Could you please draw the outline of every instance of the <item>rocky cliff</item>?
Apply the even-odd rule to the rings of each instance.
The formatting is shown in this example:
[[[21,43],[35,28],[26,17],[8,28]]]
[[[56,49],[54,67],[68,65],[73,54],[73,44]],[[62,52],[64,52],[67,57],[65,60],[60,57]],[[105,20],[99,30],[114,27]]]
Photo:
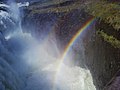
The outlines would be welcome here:
[[[103,90],[118,70],[119,70],[120,66],[120,49],[118,48],[113,47],[112,45],[105,41],[104,40],[102,37],[97,34],[97,30],[102,29],[106,32],[110,34],[112,34],[119,39],[120,32],[113,30],[112,26],[110,26],[103,22],[99,23],[97,20],[90,30],[87,31],[82,38],[82,40],[85,50],[84,49],[85,59],[82,59],[82,61],[75,61],[78,63],[73,65],[78,65],[84,68],[86,68],[90,69],[91,72],[93,77],[94,83],[97,88],[97,90]],[[56,39],[57,37],[57,42],[60,44],[57,46],[63,49],[64,49],[74,35],[79,29],[91,16],[82,9],[72,10],[71,12],[63,13],[65,12],[60,13],[59,10],[57,13],[56,11],[52,13],[45,13],[44,15],[41,10],[40,13],[33,13],[32,17],[31,15],[30,17],[31,11],[28,10],[28,14],[27,12],[26,15],[23,20],[23,27],[25,31],[26,29],[24,28],[28,28],[30,29],[25,32],[32,32],[39,37],[45,37],[46,34],[43,33],[52,29],[50,29],[51,27],[54,32],[55,30]],[[80,49],[74,48],[76,54],[80,54]],[[57,6],[49,6],[53,8]],[[78,43],[78,46],[80,46],[80,43]],[[68,3],[65,3],[62,5],[66,4]],[[33,27],[30,27],[31,26]],[[35,29],[32,29],[33,28]]]

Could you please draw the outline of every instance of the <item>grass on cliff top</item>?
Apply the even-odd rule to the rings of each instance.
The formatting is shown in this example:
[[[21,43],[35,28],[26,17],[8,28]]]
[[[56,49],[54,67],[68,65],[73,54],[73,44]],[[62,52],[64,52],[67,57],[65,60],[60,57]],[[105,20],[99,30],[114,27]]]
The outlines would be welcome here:
[[[120,48],[120,41],[116,39],[116,38],[110,35],[108,35],[102,31],[99,31],[97,32],[104,40],[105,41],[109,43],[115,48]]]
[[[50,0],[52,1],[48,1],[41,3],[42,2],[38,3],[40,2],[36,2],[31,5],[30,5],[29,9],[35,9],[44,7],[48,6],[55,5],[63,3],[67,1],[72,1],[70,0]]]
[[[60,4],[65,2],[66,1],[71,1],[69,0],[62,0],[58,1],[60,0],[54,1],[55,0],[51,1],[50,3],[50,1],[46,3],[40,4],[35,5],[37,4],[33,5],[32,4],[29,8],[28,6],[28,10],[30,10],[31,11],[29,15],[31,16],[35,14],[43,14],[47,13],[45,14],[50,13],[68,13],[72,11],[73,10],[80,9],[81,7],[81,5],[79,1],[75,2],[73,2],[73,3],[69,5],[59,6],[59,3]],[[43,8],[47,6],[48,6],[48,8]],[[58,6],[57,7],[53,5],[58,5]],[[51,6],[52,5],[54,6]]]
[[[83,3],[79,0],[78,1],[74,1],[73,3],[69,5],[59,6],[61,4],[67,2],[71,2],[71,0],[50,0],[52,1],[47,1],[43,3],[39,3],[33,4],[28,7],[28,11],[29,10],[31,11],[30,15],[36,14],[37,12],[37,14],[52,13],[64,13],[69,12],[76,9],[81,9],[83,6],[86,11],[87,12],[92,15],[98,18],[99,18],[107,23],[108,23],[113,26],[116,30],[119,30],[120,28],[120,3],[112,3],[102,0],[101,1],[91,0],[87,2]],[[55,5],[58,5],[56,8]],[[47,8],[44,8],[45,7]]]
[[[119,30],[120,28],[120,3],[111,3],[104,1],[101,1],[97,2],[90,2],[92,3],[87,6],[87,11],[92,15],[101,19],[102,20],[103,20],[107,23],[108,23],[113,26],[116,30]]]
[[[31,15],[35,14],[39,14],[50,13],[66,13],[76,9],[79,9],[80,8],[80,4],[79,3],[75,3],[77,4],[74,4],[66,6],[58,7],[54,8],[54,7],[42,9],[36,9],[32,10]]]
[[[60,4],[64,3],[68,1],[70,2],[72,0],[50,0],[52,1],[48,1],[43,3],[37,3],[29,6],[28,9],[29,11],[30,9],[29,17],[35,14],[43,14],[47,13],[45,14],[54,13],[68,13],[72,11],[73,10],[77,10],[75,9],[80,10],[82,8],[91,15],[95,17],[100,19],[102,23],[102,21],[103,21],[107,23],[109,23],[110,26],[113,26],[114,29],[112,30],[120,30],[120,3],[118,3],[108,2],[104,0],[99,1],[95,0],[88,0],[88,2],[83,3],[79,0],[74,2],[71,4],[61,6],[61,4],[59,7],[59,3]],[[107,35],[107,33],[101,32],[99,32],[106,42],[108,42],[113,46],[116,48],[120,48],[120,41],[115,38],[112,36]]]

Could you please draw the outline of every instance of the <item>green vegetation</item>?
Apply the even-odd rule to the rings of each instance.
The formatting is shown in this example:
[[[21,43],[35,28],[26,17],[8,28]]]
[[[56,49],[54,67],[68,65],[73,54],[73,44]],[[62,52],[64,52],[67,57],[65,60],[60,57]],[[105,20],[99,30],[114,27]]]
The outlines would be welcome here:
[[[50,13],[67,13],[71,12],[71,11],[76,9],[80,9],[81,7],[82,6],[80,1],[77,1],[69,5],[58,6],[60,5],[58,4],[62,4],[66,2],[67,1],[71,1],[69,0],[55,0],[57,1],[53,0],[51,2],[49,1],[50,2],[38,3],[34,5],[34,4],[29,7],[28,6],[28,10],[30,10],[30,12],[29,16],[31,16],[35,14],[39,14]]]
[[[117,30],[116,33],[119,33],[120,27],[120,4],[118,3],[112,3],[105,1],[100,1],[98,2],[91,2],[88,6],[87,4],[87,9],[86,11],[93,16],[95,16],[97,19],[98,17],[101,23],[104,21],[106,23],[107,23],[115,29],[111,29],[113,30]],[[98,30],[97,33],[98,31],[98,35],[100,35],[105,41],[109,43],[115,48],[120,48],[120,40],[119,40],[111,35],[109,35],[102,30],[103,31]],[[107,25],[106,27],[101,25],[101,27],[105,27],[103,28],[107,29]]]
[[[87,7],[87,11],[92,15],[101,19],[102,20],[103,20],[107,23],[108,23],[113,26],[116,30],[119,30],[120,28],[120,5],[117,3],[111,3],[104,1],[101,1],[97,2],[91,2]]]
[[[103,22],[107,23],[115,29],[112,30],[116,30],[116,33],[119,33],[120,29],[120,3],[107,2],[108,1],[103,0],[97,1],[99,0],[87,0],[87,1],[83,3],[84,2],[80,2],[83,0],[77,0],[71,4],[69,5],[64,5],[62,6],[58,4],[62,4],[67,2],[65,1],[70,2],[72,1],[68,0],[50,0],[52,1],[47,1],[42,3],[38,3],[34,4],[29,7],[28,6],[28,10],[30,10],[30,14],[27,16],[31,16],[35,14],[53,13],[68,13],[72,11],[77,9],[78,10],[83,9],[91,15],[95,17],[96,18],[98,18],[99,22],[103,23],[101,22],[105,21]],[[112,35],[110,36],[103,32],[104,30],[102,31],[98,31],[100,36],[101,35],[104,39],[105,41],[110,43],[113,46],[117,48],[120,48],[120,41],[118,40],[114,37]],[[106,26],[102,26],[100,27],[104,27]],[[107,25],[106,28],[107,30]]]
[[[42,2],[38,3],[40,2],[34,3],[29,7],[29,9],[33,9],[45,7],[59,4],[63,3],[67,1],[71,1],[69,0],[51,0],[49,1],[45,1],[41,3]]]
[[[117,30],[119,30],[120,28],[120,4],[118,3],[111,3],[103,0],[99,1],[93,0],[86,2],[82,3],[80,0],[76,1],[69,5],[64,5],[62,6],[58,5],[64,3],[68,1],[70,2],[70,0],[50,0],[52,1],[48,1],[41,3],[36,3],[29,6],[31,7],[27,7],[29,8],[27,9],[31,11],[30,14],[31,15],[38,13],[38,14],[49,13],[58,13],[62,12],[64,13],[72,11],[72,10],[84,8],[86,11],[87,12],[92,15],[98,18],[100,18],[100,20],[104,20],[105,22],[110,24],[111,25]],[[55,6],[56,5],[58,6]]]
[[[115,38],[115,37],[108,35],[102,31],[98,31],[97,33],[101,36],[102,36],[105,41],[109,43],[115,48],[120,48],[120,41]]]

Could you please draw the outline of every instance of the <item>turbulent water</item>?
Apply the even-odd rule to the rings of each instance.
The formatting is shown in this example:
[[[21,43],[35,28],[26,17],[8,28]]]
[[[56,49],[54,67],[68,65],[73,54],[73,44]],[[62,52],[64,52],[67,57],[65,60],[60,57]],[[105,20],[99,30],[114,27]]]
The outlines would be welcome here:
[[[21,21],[19,17],[20,17],[19,9],[21,6],[25,6],[26,5],[12,3],[8,6],[4,4],[2,5],[4,6],[11,10],[12,14],[12,16],[9,12],[2,10],[0,10],[0,29],[1,27],[0,36],[0,90],[96,90],[94,85],[93,84],[92,76],[91,75],[89,70],[84,69],[77,66],[70,66],[60,62],[60,58],[61,54],[58,47],[57,46],[55,36],[53,39],[53,33],[51,39],[51,35],[47,36],[42,42],[33,37],[32,37],[30,33],[23,33],[21,28],[20,21]],[[69,54],[66,59],[74,59]],[[14,7],[18,7],[18,9],[14,9]],[[61,64],[61,69],[58,66]],[[73,60],[68,60],[71,61],[75,61]]]

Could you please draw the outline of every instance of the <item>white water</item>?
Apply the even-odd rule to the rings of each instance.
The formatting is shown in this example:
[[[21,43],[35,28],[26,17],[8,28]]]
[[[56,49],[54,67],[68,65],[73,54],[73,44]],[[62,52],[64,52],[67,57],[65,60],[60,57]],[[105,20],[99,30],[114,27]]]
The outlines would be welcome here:
[[[20,85],[22,85],[22,89],[20,90],[96,90],[94,85],[93,84],[92,77],[89,70],[86,70],[77,66],[75,66],[71,67],[63,63],[61,69],[57,69],[60,64],[60,57],[59,57],[61,53],[59,53],[59,48],[57,48],[57,46],[55,38],[54,39],[49,36],[42,42],[40,42],[33,37],[28,33],[23,33],[21,29],[21,27],[20,27],[13,33],[9,34],[6,38],[7,41],[9,45],[12,49],[12,53],[20,59],[18,61],[17,57],[15,62],[12,66],[15,72],[18,73],[24,82],[25,83]],[[15,16],[19,17],[19,11],[15,11],[17,10],[13,11]],[[68,55],[66,59],[72,59],[72,58],[73,57]],[[0,83],[1,87],[3,87],[4,88],[5,86]],[[12,77],[10,81],[12,81],[13,78]],[[59,74],[55,74],[58,73],[59,71]],[[5,90],[6,89],[3,89],[1,90]],[[7,71],[6,71],[4,72],[9,72]],[[14,10],[13,8],[12,10]],[[69,60],[71,61],[73,60]],[[14,86],[13,84],[12,86]],[[16,90],[15,88],[14,90]],[[18,88],[17,90],[19,90]]]

